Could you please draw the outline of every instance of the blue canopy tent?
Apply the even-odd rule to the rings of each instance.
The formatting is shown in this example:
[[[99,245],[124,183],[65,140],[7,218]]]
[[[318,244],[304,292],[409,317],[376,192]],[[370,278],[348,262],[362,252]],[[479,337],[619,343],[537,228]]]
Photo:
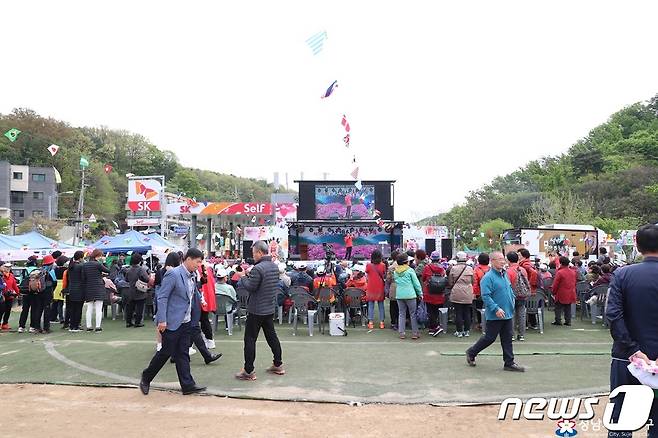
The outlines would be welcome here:
[[[74,252],[81,248],[59,242],[42,235],[36,231],[32,231],[27,233],[13,236],[5,235],[0,235],[0,259],[7,260],[27,260],[30,256],[35,255],[42,257],[57,250],[70,257]]]
[[[99,249],[106,253],[119,253],[136,252],[145,253],[152,250],[152,241],[148,236],[133,230],[130,230],[125,233],[112,236],[105,236],[89,246],[91,249]]]

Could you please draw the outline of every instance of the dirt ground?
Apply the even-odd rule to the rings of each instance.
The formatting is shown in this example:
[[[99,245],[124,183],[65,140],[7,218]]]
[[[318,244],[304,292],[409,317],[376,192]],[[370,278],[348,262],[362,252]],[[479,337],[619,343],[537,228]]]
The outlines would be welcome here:
[[[534,422],[497,420],[498,406],[436,407],[425,405],[375,405],[353,406],[349,405],[262,401],[223,398],[212,396],[183,396],[178,393],[155,391],[144,397],[137,388],[106,388],[44,385],[0,384],[0,399],[4,408],[0,423],[3,437],[68,437],[82,434],[96,438],[107,437],[194,437],[210,434],[217,436],[246,437],[325,436],[348,437],[352,436],[365,437],[414,436],[535,437],[555,436],[555,421]],[[601,416],[605,401],[604,397],[597,410],[597,419]],[[606,436],[601,432],[597,434],[580,432],[579,436]]]

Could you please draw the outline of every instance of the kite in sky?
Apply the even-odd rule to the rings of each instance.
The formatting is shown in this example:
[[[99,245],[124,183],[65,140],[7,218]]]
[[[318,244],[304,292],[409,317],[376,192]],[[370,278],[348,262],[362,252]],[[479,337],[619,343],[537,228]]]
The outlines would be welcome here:
[[[60,147],[54,144],[51,144],[47,149],[51,154],[51,156],[55,156],[56,155],[60,148]]]
[[[346,134],[343,138],[343,140],[345,144],[346,147],[349,147],[350,145],[350,134]]]
[[[320,97],[323,99],[329,97],[338,86],[337,81],[336,79],[327,89],[323,95]]]
[[[344,127],[346,132],[349,133],[351,128],[350,129],[350,124],[348,123],[345,114],[344,116],[343,114],[341,123],[343,127]]]
[[[312,49],[313,55],[317,55],[323,48],[324,41],[327,39],[327,35],[326,31],[322,31],[312,36],[306,40],[307,45]]]
[[[11,142],[14,142],[17,138],[21,131],[15,128],[13,128],[9,130],[4,134]]]
[[[358,166],[349,174],[351,175],[354,180],[358,179],[359,168]]]

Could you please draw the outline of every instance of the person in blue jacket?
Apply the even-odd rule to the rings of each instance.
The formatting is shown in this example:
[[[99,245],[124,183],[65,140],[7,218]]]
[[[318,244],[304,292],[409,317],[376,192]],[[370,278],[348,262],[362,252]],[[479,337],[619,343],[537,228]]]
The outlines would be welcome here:
[[[658,225],[645,225],[638,230],[636,236],[638,250],[643,254],[643,262],[614,270],[608,296],[606,315],[613,340],[610,380],[611,391],[622,385],[640,385],[639,381],[633,377],[627,368],[629,361],[638,358],[647,362],[658,359]],[[649,428],[648,437],[658,437],[658,404],[654,398],[650,414],[650,418],[656,426]],[[623,405],[616,397],[611,401],[615,402],[611,422],[616,423]],[[626,437],[633,436],[631,431],[617,432],[615,436]]]
[[[504,269],[506,258],[501,252],[492,252],[490,256],[491,269],[485,274],[480,283],[481,295],[485,309],[486,325],[486,333],[482,335],[478,341],[466,351],[466,361],[471,366],[476,366],[475,359],[478,354],[493,343],[500,333],[500,340],[503,351],[504,370],[521,372],[525,371],[524,367],[515,363],[512,344],[513,334],[513,315],[515,304],[515,296],[509,279]]]

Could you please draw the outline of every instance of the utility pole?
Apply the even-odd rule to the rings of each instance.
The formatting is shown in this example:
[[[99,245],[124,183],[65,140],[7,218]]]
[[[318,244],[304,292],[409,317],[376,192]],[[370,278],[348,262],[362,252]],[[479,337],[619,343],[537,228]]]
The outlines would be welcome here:
[[[73,241],[73,245],[77,245],[79,239],[81,235],[81,230],[83,217],[85,184],[85,169],[83,166],[82,170],[81,183],[81,187],[78,206],[76,222],[75,227],[75,233]]]

